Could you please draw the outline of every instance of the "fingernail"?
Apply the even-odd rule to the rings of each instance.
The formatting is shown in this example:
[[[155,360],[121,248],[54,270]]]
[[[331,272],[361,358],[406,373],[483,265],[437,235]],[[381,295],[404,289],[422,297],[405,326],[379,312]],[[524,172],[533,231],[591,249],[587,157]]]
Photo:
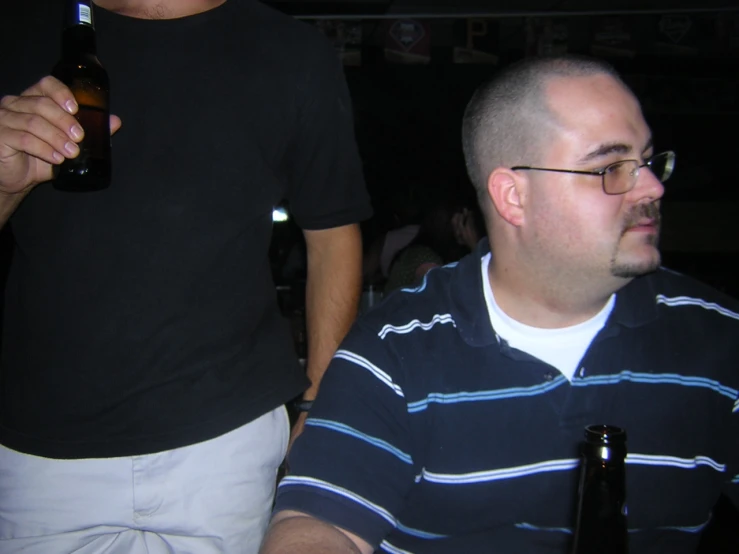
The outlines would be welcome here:
[[[66,144],[65,142],[65,148],[66,152],[72,155],[76,155],[78,153],[79,149],[76,143],[71,142],[67,142]]]
[[[73,138],[77,139],[81,139],[83,135],[83,131],[81,127],[77,125],[73,125],[71,129],[71,134]]]
[[[52,154],[52,158],[58,163],[60,163],[64,161],[64,156],[58,152],[54,151]]]
[[[68,100],[65,105],[65,107],[69,113],[73,114],[77,111],[77,106],[76,102],[72,100]]]

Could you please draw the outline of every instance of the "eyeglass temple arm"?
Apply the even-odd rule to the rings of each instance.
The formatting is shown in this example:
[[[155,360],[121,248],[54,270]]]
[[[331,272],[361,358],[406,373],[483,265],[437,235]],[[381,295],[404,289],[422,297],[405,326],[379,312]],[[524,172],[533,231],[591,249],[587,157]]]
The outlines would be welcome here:
[[[569,170],[561,169],[543,168],[531,166],[516,166],[509,168],[513,171],[520,170],[533,170],[554,172],[590,175],[602,176],[604,172],[589,171],[579,170]]]

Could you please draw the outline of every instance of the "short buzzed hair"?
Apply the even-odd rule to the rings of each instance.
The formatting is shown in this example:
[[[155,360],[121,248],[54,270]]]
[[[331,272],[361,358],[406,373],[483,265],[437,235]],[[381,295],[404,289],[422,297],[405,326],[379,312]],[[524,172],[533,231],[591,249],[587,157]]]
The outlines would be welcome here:
[[[509,167],[521,164],[534,165],[544,142],[551,139],[547,131],[547,123],[553,121],[554,116],[548,107],[545,92],[545,85],[550,79],[559,77],[570,78],[606,74],[623,83],[616,71],[607,62],[585,57],[569,56],[546,58],[528,58],[514,64],[501,72],[478,88],[468,104],[463,118],[462,137],[466,166],[484,213],[487,199],[487,179],[496,167]]]

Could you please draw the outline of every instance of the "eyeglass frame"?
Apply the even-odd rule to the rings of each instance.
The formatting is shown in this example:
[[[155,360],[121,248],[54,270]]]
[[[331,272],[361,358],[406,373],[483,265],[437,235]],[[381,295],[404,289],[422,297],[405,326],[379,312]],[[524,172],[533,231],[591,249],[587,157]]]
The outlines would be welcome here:
[[[661,156],[665,156],[666,160],[665,167],[670,169],[666,178],[658,178],[662,183],[671,177],[674,170],[676,155],[671,149],[654,155],[641,164],[638,159],[632,159],[620,160],[607,165],[603,169],[591,171],[545,168],[530,166],[514,166],[510,168],[511,171],[526,170],[531,170],[564,173],[600,176],[602,188],[603,192],[608,195],[616,195],[625,194],[631,191],[636,185],[641,168],[646,167],[650,168],[655,159]],[[610,192],[606,191],[605,178],[609,168],[623,164],[626,162],[635,162],[637,165],[635,174],[631,186],[623,191],[617,192]]]

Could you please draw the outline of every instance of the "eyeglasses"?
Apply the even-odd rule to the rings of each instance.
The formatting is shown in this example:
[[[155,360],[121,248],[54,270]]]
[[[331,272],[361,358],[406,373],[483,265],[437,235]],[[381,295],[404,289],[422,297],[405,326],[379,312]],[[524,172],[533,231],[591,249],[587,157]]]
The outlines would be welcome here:
[[[632,190],[635,186],[639,176],[641,168],[648,167],[661,183],[665,181],[673,174],[676,156],[674,151],[667,151],[655,155],[641,163],[634,159],[621,160],[608,165],[600,170],[589,171],[545,168],[526,166],[515,166],[510,169],[514,171],[523,170],[531,170],[578,174],[600,176],[602,180],[602,188],[605,193],[611,195],[617,195],[626,193]]]

